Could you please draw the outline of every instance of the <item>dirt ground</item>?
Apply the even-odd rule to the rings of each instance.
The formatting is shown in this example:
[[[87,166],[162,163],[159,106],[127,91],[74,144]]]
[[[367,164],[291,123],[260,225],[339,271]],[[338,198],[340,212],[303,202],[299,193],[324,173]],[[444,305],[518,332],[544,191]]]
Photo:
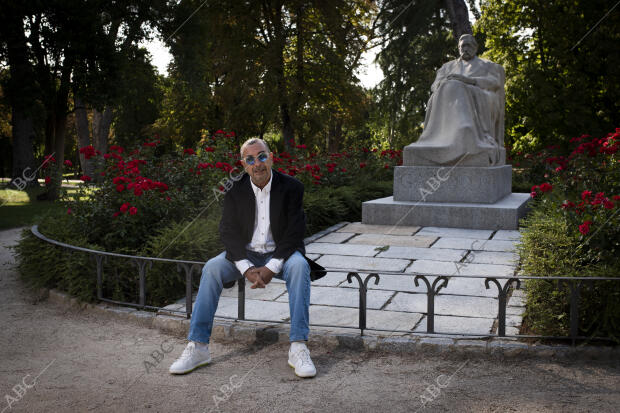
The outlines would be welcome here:
[[[39,302],[19,280],[13,268],[13,257],[3,246],[15,242],[17,231],[2,231],[0,235],[0,353],[0,412],[210,412],[220,411],[283,412],[294,411],[373,412],[455,411],[490,412],[620,412],[620,361],[563,361],[526,358],[506,359],[485,355],[478,356],[389,354],[378,352],[360,352],[344,349],[309,348],[319,373],[312,379],[298,379],[287,364],[287,345],[279,343],[265,346],[212,343],[213,362],[209,365],[185,376],[170,376],[166,370],[184,348],[184,340],[147,328],[82,312],[66,311],[44,300]]]

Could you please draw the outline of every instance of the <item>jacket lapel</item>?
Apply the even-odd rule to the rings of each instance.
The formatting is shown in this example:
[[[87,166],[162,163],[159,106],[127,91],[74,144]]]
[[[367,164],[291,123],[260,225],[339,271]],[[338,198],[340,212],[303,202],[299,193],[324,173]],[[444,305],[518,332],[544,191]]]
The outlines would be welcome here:
[[[242,191],[242,198],[247,202],[244,202],[245,205],[243,209],[247,208],[246,213],[241,217],[237,218],[241,220],[245,219],[246,236],[249,242],[251,241],[253,234],[255,218],[256,208],[256,199],[254,193],[252,189],[250,178],[248,174],[245,174],[245,178],[248,178],[243,183],[241,187]]]
[[[280,218],[283,195],[282,186],[280,181],[280,177],[277,171],[272,169],[272,179],[270,199],[270,207],[269,216],[271,227],[272,234],[275,242],[279,238],[278,223],[282,221],[282,216]]]

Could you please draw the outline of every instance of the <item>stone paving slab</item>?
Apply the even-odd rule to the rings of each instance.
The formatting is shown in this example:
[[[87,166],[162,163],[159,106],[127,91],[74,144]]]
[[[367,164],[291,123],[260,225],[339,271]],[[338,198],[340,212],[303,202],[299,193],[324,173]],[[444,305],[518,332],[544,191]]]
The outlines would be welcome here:
[[[245,295],[245,299],[262,300],[274,300],[286,292],[286,288],[285,283],[274,283],[272,282],[264,288],[250,289],[250,282],[246,282]],[[221,297],[238,297],[238,285],[233,286],[235,287],[223,289]]]
[[[379,253],[376,257],[387,258],[396,258],[420,260],[421,259],[426,260],[441,261],[458,262],[464,257],[468,250],[460,249],[441,249],[412,247],[390,246],[387,250]]]
[[[426,288],[422,282],[419,287],[416,287],[414,281],[414,276],[405,274],[401,275],[379,274],[379,283],[375,285],[374,278],[368,282],[368,289],[404,291],[426,293]]]
[[[494,236],[491,238],[494,240],[506,240],[517,241],[521,239],[521,235],[519,231],[517,230],[498,230]]]
[[[463,238],[484,239],[489,239],[494,232],[491,230],[463,229],[459,228],[437,227],[424,227],[415,235],[423,235],[441,237]]]
[[[337,231],[338,232],[356,233],[377,234],[404,235],[412,235],[418,231],[421,228],[417,226],[405,226],[383,225],[373,225],[363,224],[359,222],[355,222],[347,225]]]
[[[312,287],[311,290],[310,304],[323,305],[327,305],[337,307],[350,307],[359,308],[359,292],[358,288],[322,287]],[[367,309],[379,309],[384,306],[388,299],[394,295],[392,291],[374,290],[367,293]],[[288,294],[285,294],[276,300],[278,302],[289,302]]]
[[[490,334],[495,319],[489,318],[459,317],[435,315],[434,320],[434,328],[435,332],[448,333],[455,333],[462,332],[466,329],[468,333],[475,334]],[[417,332],[422,333],[427,331],[427,319],[425,316],[415,329],[414,331]]]
[[[471,253],[469,257],[465,260],[472,263],[493,264],[516,266],[519,258],[517,254],[512,252],[484,251],[476,251]]]
[[[436,243],[432,245],[432,248],[466,249],[471,250],[491,251],[510,252],[515,251],[515,241],[498,240],[476,239],[459,238],[449,237],[441,237]]]
[[[440,315],[448,315],[468,317],[472,317],[495,318],[498,313],[498,304],[497,300],[490,298],[448,295],[439,295],[435,297],[435,314]],[[389,311],[398,311],[426,313],[427,309],[427,298],[425,294],[414,294],[398,292],[385,309]]]
[[[306,251],[312,253],[318,254],[341,255],[361,256],[374,257],[380,252],[374,249],[380,247],[376,245],[356,245],[345,243],[346,244],[330,243],[316,243],[313,243],[306,246]]]
[[[315,242],[320,243],[333,243],[338,244],[343,242],[354,236],[354,234],[341,232],[333,232],[331,233],[326,235],[316,240]]]
[[[483,278],[458,278],[454,277],[449,279],[447,287],[440,290],[439,294],[462,295],[497,298],[498,294],[497,287],[493,284],[491,284],[489,289],[486,289]]]
[[[448,287],[440,289],[438,294],[463,295],[486,297],[497,298],[497,288],[492,285],[490,289],[486,289],[484,283],[484,279],[464,278],[453,278],[449,279]],[[401,275],[383,274],[379,274],[380,277],[379,284],[375,284],[373,278],[368,284],[368,289],[388,290],[410,292],[421,293],[426,294],[426,285],[423,281],[419,280],[419,286],[415,287],[415,276],[406,274]],[[428,277],[431,286],[436,277]],[[344,282],[341,286],[355,285]]]
[[[401,272],[409,265],[410,261],[407,260],[397,259],[361,257],[335,255],[324,255],[316,261],[316,262],[326,268],[340,268],[349,269],[354,268],[362,270],[381,271],[379,270]]]
[[[484,264],[447,262],[424,260],[418,260],[406,269],[406,273],[432,274],[449,276],[453,275],[474,276],[513,276],[515,267],[506,265]]]
[[[258,319],[274,321],[283,321],[289,319],[290,315],[290,312],[288,303],[246,299],[245,302],[245,315],[247,319]],[[237,317],[238,313],[238,302],[237,298],[227,297],[221,297],[217,307],[216,316],[225,317]]]
[[[356,236],[348,241],[349,244],[357,244],[378,245],[383,246],[388,245],[392,246],[429,247],[432,243],[436,241],[437,237],[433,236],[410,236],[388,235],[364,233]]]
[[[373,310],[367,310],[366,327],[372,329],[397,330],[412,330],[422,317],[422,314],[418,314]],[[357,309],[349,308],[340,308],[336,309],[328,306],[310,305],[310,322],[314,324],[326,324],[355,327],[359,326],[359,313]]]
[[[347,272],[328,272],[325,276],[318,280],[313,281],[311,284],[311,288],[318,286],[326,286],[335,287],[344,282],[346,284]]]

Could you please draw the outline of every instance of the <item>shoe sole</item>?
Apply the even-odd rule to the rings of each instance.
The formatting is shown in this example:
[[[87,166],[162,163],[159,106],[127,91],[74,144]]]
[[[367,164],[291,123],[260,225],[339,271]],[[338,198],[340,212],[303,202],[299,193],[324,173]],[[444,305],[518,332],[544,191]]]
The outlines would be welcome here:
[[[175,372],[169,371],[170,374],[177,375],[182,375],[187,374],[195,370],[200,367],[207,365],[211,362],[210,358],[208,361],[201,363],[190,369],[185,371],[179,371]]]
[[[301,378],[311,378],[316,376],[316,372],[312,375],[302,375],[298,374],[295,370],[295,366],[289,361],[288,360],[288,364],[292,369],[293,367],[295,375]]]

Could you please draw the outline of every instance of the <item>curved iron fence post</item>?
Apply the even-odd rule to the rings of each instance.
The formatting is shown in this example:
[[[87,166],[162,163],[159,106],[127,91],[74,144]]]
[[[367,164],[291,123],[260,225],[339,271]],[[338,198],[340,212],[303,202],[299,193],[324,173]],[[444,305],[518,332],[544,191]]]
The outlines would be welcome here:
[[[193,290],[192,286],[193,276],[193,271],[197,264],[181,263],[177,263],[177,269],[179,272],[184,269],[185,273],[186,301],[186,317],[187,319],[191,318],[192,310],[192,302]]]
[[[348,283],[352,283],[352,275],[356,278],[359,284],[359,328],[361,332],[362,337],[366,328],[366,318],[367,296],[367,288],[368,282],[371,278],[375,277],[375,286],[379,283],[380,276],[376,273],[372,273],[367,276],[363,282],[361,278],[357,272],[350,272],[347,276]]]
[[[426,285],[427,289],[427,333],[434,333],[434,301],[435,297],[440,289],[447,287],[449,279],[445,276],[439,276],[434,280],[432,285],[424,275],[417,275],[414,279],[415,286],[419,288],[419,284],[418,280],[422,279]],[[437,284],[441,281],[441,285]]]
[[[507,294],[511,284],[516,281],[516,289],[520,289],[520,280],[516,278],[511,278],[507,280],[503,287],[500,284],[496,278],[489,277],[485,279],[485,285],[486,289],[490,288],[489,282],[491,281],[495,284],[498,289],[498,337],[505,337],[506,317]]]
[[[146,290],[145,281],[147,269],[146,267],[148,263],[148,270],[150,270],[152,266],[152,261],[146,259],[136,258],[132,258],[132,262],[138,267],[139,275],[139,305],[144,309],[146,298]]]
[[[238,280],[238,319],[241,320],[245,320],[245,278],[243,277]]]
[[[93,253],[90,257],[96,262],[97,280],[96,278],[97,292],[97,297],[100,301],[103,297],[103,286],[102,288],[103,280],[103,263],[108,261],[105,255]]]
[[[578,335],[579,313],[579,308],[580,294],[582,283],[582,281],[576,281],[558,280],[558,288],[560,291],[564,291],[564,285],[569,283],[570,293],[570,335],[572,346],[575,346]]]

